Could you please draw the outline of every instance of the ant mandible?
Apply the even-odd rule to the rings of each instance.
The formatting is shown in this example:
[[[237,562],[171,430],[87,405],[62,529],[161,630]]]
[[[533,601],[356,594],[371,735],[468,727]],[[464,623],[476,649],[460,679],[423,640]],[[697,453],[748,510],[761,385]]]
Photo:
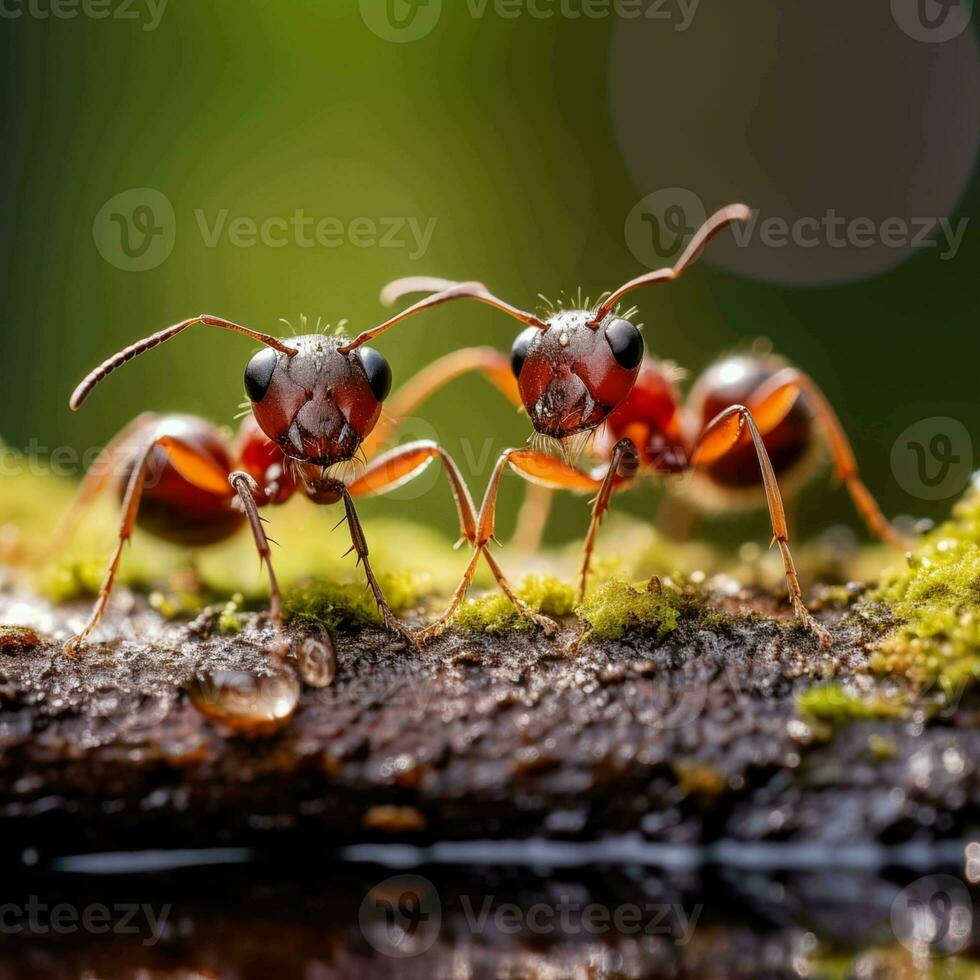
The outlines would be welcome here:
[[[318,333],[282,340],[204,313],[157,332],[109,358],[82,381],[71,396],[70,408],[77,411],[95,386],[117,368],[198,323],[238,332],[265,345],[247,364],[244,380],[251,411],[231,444],[211,422],[189,415],[142,414],[112,440],[87,476],[55,539],[64,542],[94,497],[118,479],[122,502],[122,520],[117,545],[90,617],[81,632],[66,643],[66,652],[76,653],[101,620],[111,594],[124,547],[137,524],[158,537],[185,545],[207,545],[227,539],[247,521],[270,582],[270,617],[280,651],[284,648],[282,603],[259,507],[283,503],[299,491],[316,504],[343,503],[352,543],[386,626],[415,644],[417,637],[392,613],[370,564],[368,547],[354,504],[355,497],[386,492],[418,476],[436,458],[441,460],[451,486],[464,540],[475,542],[474,507],[470,493],[453,459],[433,441],[418,441],[398,447],[366,463],[358,475],[349,465],[378,421],[393,378],[387,360],[375,349],[364,346],[368,334],[352,340]]]
[[[817,428],[828,443],[835,469],[873,533],[901,549],[908,544],[890,525],[859,478],[856,460],[841,425],[825,396],[808,376],[775,357],[734,357],[720,362],[704,374],[683,403],[669,365],[645,355],[642,334],[618,308],[621,299],[641,286],[674,280],[695,261],[711,238],[731,223],[748,221],[752,211],[740,203],[720,210],[699,229],[676,265],[633,278],[590,309],[561,310],[544,320],[499,301],[480,284],[421,278],[398,279],[381,294],[387,303],[413,292],[431,292],[412,311],[463,297],[492,305],[528,325],[514,341],[510,358],[489,347],[460,350],[428,366],[388,406],[392,423],[444,384],[466,371],[478,370],[529,416],[537,435],[559,442],[563,458],[534,449],[509,449],[499,456],[479,512],[472,558],[447,612],[424,631],[423,639],[445,627],[466,594],[482,552],[507,595],[514,595],[486,548],[494,535],[496,501],[501,478],[507,466],[533,486],[595,494],[582,562],[578,593],[585,594],[597,531],[615,491],[629,486],[642,471],[660,477],[692,471],[714,490],[717,503],[762,490],[783,562],[790,601],[800,621],[824,645],[830,645],[830,634],[812,618],[805,605],[788,541],[788,526],[777,477],[792,478],[807,466]],[[602,463],[588,472],[568,462],[567,443],[603,428],[594,448]],[[547,498],[530,499],[532,519],[519,522],[519,528],[538,538],[547,512]],[[380,428],[373,438],[382,439],[387,430]]]

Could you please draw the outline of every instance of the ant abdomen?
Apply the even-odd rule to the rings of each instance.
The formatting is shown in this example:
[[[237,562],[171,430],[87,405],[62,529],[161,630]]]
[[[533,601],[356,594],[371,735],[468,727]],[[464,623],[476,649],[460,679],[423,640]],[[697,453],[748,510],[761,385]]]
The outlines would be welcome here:
[[[751,409],[758,394],[772,377],[788,365],[775,355],[733,355],[717,362],[701,375],[693,386],[688,401],[688,411],[694,427],[700,431],[722,412],[734,405],[745,405]],[[788,413],[772,428],[761,432],[775,474],[780,478],[794,476],[806,467],[816,447],[813,417],[801,394]],[[743,443],[721,458],[705,467],[704,474],[720,488],[734,490],[761,488],[762,480],[751,440],[745,439]]]
[[[178,438],[182,444],[193,449],[203,462],[192,469],[190,460],[180,464],[184,469],[183,474],[172,456],[162,445],[152,448],[136,523],[144,530],[164,540],[183,545],[207,545],[226,540],[239,529],[244,521],[244,515],[232,506],[233,495],[226,479],[233,465],[224,437],[219,429],[202,419],[186,415],[163,415],[147,435],[147,439],[167,434]],[[120,476],[118,487],[120,499],[124,499],[139,453],[137,444]]]

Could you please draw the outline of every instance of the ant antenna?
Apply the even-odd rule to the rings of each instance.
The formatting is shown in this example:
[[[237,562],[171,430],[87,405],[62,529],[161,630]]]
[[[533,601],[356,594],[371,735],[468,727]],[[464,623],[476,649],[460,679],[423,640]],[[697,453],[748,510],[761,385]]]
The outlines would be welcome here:
[[[457,299],[473,299],[491,306],[526,324],[542,330],[547,330],[547,324],[532,314],[518,309],[491,294],[482,283],[474,282],[457,282],[426,277],[410,277],[392,282],[381,292],[381,300],[384,305],[390,305],[409,293],[428,292],[432,294],[409,307],[379,326],[360,334],[348,344],[338,348],[340,354],[346,354],[376,337],[407,318],[446,302]]]
[[[749,221],[753,213],[745,204],[734,204],[720,210],[705,222],[696,233],[685,251],[675,266],[662,269],[647,273],[628,282],[610,294],[597,309],[588,326],[595,330],[623,296],[642,286],[676,279],[691,265],[695,262],[709,241],[719,232],[732,223]]]
[[[299,352],[272,336],[249,329],[212,315],[201,314],[160,331],[128,347],[106,360],[89,374],[75,389],[69,401],[70,410],[77,411],[95,386],[116,369],[143,353],[163,344],[194,324],[204,324],[235,331],[262,343],[290,357]]]

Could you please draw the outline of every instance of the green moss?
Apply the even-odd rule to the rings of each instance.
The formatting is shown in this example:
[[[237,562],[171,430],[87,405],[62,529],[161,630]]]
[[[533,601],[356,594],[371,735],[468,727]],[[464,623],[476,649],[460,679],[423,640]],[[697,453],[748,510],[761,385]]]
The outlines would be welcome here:
[[[625,583],[616,581],[606,583],[589,594],[577,610],[578,615],[589,624],[587,639],[619,639],[632,629],[654,634],[659,641],[678,628],[683,611],[691,602],[677,591],[662,585],[655,579],[644,592]]]
[[[284,596],[284,609],[287,617],[317,621],[332,629],[344,630],[379,625],[382,621],[372,594],[365,584],[358,582],[340,582],[322,579],[309,581],[286,592]],[[378,577],[381,587],[393,611],[399,614],[418,605],[422,597],[420,589],[427,583],[427,577],[406,572]]]
[[[218,628],[221,633],[227,635],[233,635],[238,633],[242,630],[244,623],[241,611],[245,598],[239,593],[234,596],[225,604],[218,617]]]
[[[935,684],[948,699],[980,681],[980,490],[974,488],[954,509],[952,519],[926,536],[908,561],[885,575],[879,588],[871,597],[889,603],[898,623],[878,645],[871,665],[880,672],[901,674],[916,684],[927,685]]]
[[[497,635],[511,631],[532,628],[533,624],[523,617],[506,596],[498,592],[465,601],[454,619],[454,625],[461,630]],[[518,597],[537,613],[556,618],[572,615],[575,605],[575,592],[573,587],[550,575],[528,575],[516,591]]]
[[[797,707],[801,715],[808,719],[826,723],[834,727],[839,727],[854,721],[894,718],[901,717],[905,710],[902,705],[879,698],[863,698],[850,694],[839,684],[830,684],[812,687],[798,695],[796,699]]]
[[[105,573],[105,562],[67,558],[45,567],[37,576],[36,585],[40,594],[57,604],[80,598],[93,597],[97,596]]]

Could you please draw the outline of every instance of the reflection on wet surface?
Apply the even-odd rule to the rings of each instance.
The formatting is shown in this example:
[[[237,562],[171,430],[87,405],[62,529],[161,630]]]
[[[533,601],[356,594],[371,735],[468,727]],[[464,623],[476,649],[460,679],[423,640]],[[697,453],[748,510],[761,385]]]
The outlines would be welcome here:
[[[980,936],[975,917],[977,846],[962,861],[939,872],[895,869],[780,873],[704,866],[666,872],[642,866],[525,868],[433,864],[411,867],[363,863],[320,863],[314,855],[256,856],[240,851],[63,859],[50,866],[23,867],[8,878],[0,926],[0,978],[79,977],[359,978],[366,977],[661,978],[855,977],[864,980],[980,976]]]

